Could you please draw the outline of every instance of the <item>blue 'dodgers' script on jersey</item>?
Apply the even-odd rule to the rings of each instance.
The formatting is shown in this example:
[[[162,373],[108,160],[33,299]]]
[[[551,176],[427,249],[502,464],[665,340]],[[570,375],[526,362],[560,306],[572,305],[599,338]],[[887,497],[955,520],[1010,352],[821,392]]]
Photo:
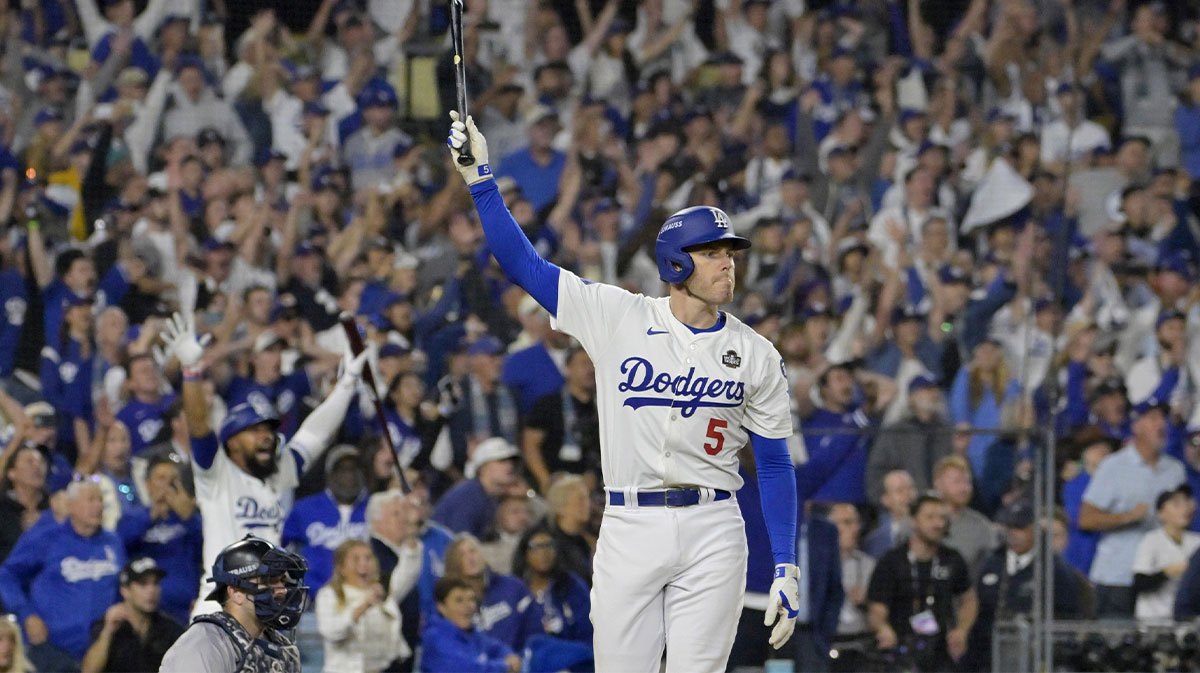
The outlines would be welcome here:
[[[620,370],[627,378],[617,386],[620,392],[641,392],[670,393],[677,397],[626,397],[623,404],[634,409],[649,406],[663,406],[679,408],[683,417],[690,417],[700,408],[732,408],[740,406],[744,400],[744,382],[702,376],[694,377],[696,367],[690,367],[685,375],[674,375],[668,372],[655,372],[654,366],[644,357],[628,357],[621,363]]]

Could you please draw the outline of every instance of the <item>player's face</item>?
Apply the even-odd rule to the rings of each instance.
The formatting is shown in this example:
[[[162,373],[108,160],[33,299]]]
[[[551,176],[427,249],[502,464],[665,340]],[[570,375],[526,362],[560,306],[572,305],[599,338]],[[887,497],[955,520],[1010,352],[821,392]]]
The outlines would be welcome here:
[[[734,274],[735,262],[732,244],[718,241],[693,248],[688,251],[694,265],[694,270],[685,283],[690,294],[710,305],[721,305],[732,301],[735,283]]]
[[[276,439],[274,431],[269,423],[261,423],[245,429],[229,439],[231,458],[241,457],[247,470],[257,478],[265,478],[274,473],[277,468],[275,458],[275,447]]]
[[[473,616],[476,610],[476,602],[474,592],[469,589],[461,588],[455,588],[449,592],[444,601],[436,605],[442,616],[459,628],[465,630],[471,627]]]

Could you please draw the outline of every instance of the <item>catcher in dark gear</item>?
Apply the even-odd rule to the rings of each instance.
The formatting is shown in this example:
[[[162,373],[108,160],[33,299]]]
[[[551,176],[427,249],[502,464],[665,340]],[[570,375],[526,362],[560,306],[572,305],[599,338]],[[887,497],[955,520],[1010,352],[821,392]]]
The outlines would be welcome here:
[[[291,639],[291,632],[297,626],[308,601],[308,587],[302,582],[309,567],[303,558],[263,539],[249,535],[222,550],[215,561],[210,579],[216,586],[206,599],[219,601],[223,611],[198,617],[165,655],[160,670],[165,672],[244,673],[300,673],[299,651]]]

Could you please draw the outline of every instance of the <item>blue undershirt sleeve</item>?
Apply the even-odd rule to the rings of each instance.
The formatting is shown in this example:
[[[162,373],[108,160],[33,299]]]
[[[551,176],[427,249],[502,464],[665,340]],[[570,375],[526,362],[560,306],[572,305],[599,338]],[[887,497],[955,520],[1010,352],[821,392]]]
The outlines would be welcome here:
[[[796,477],[785,438],[771,439],[749,432],[755,457],[761,504],[775,564],[796,564],[796,527],[798,508]]]
[[[470,187],[489,247],[508,278],[525,290],[553,316],[557,315],[559,268],[540,257],[505,205],[494,180],[488,179]]]
[[[211,432],[202,437],[191,437],[191,443],[193,460],[203,469],[207,469],[211,468],[215,459],[217,451],[220,450],[216,435]]]

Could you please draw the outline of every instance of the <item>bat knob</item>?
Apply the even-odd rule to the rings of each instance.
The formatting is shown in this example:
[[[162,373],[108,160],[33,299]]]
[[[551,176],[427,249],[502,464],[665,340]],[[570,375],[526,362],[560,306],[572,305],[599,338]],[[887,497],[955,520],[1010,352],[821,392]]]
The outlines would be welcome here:
[[[457,161],[459,165],[465,166],[469,166],[475,162],[474,156],[468,152],[462,152],[458,157]]]

